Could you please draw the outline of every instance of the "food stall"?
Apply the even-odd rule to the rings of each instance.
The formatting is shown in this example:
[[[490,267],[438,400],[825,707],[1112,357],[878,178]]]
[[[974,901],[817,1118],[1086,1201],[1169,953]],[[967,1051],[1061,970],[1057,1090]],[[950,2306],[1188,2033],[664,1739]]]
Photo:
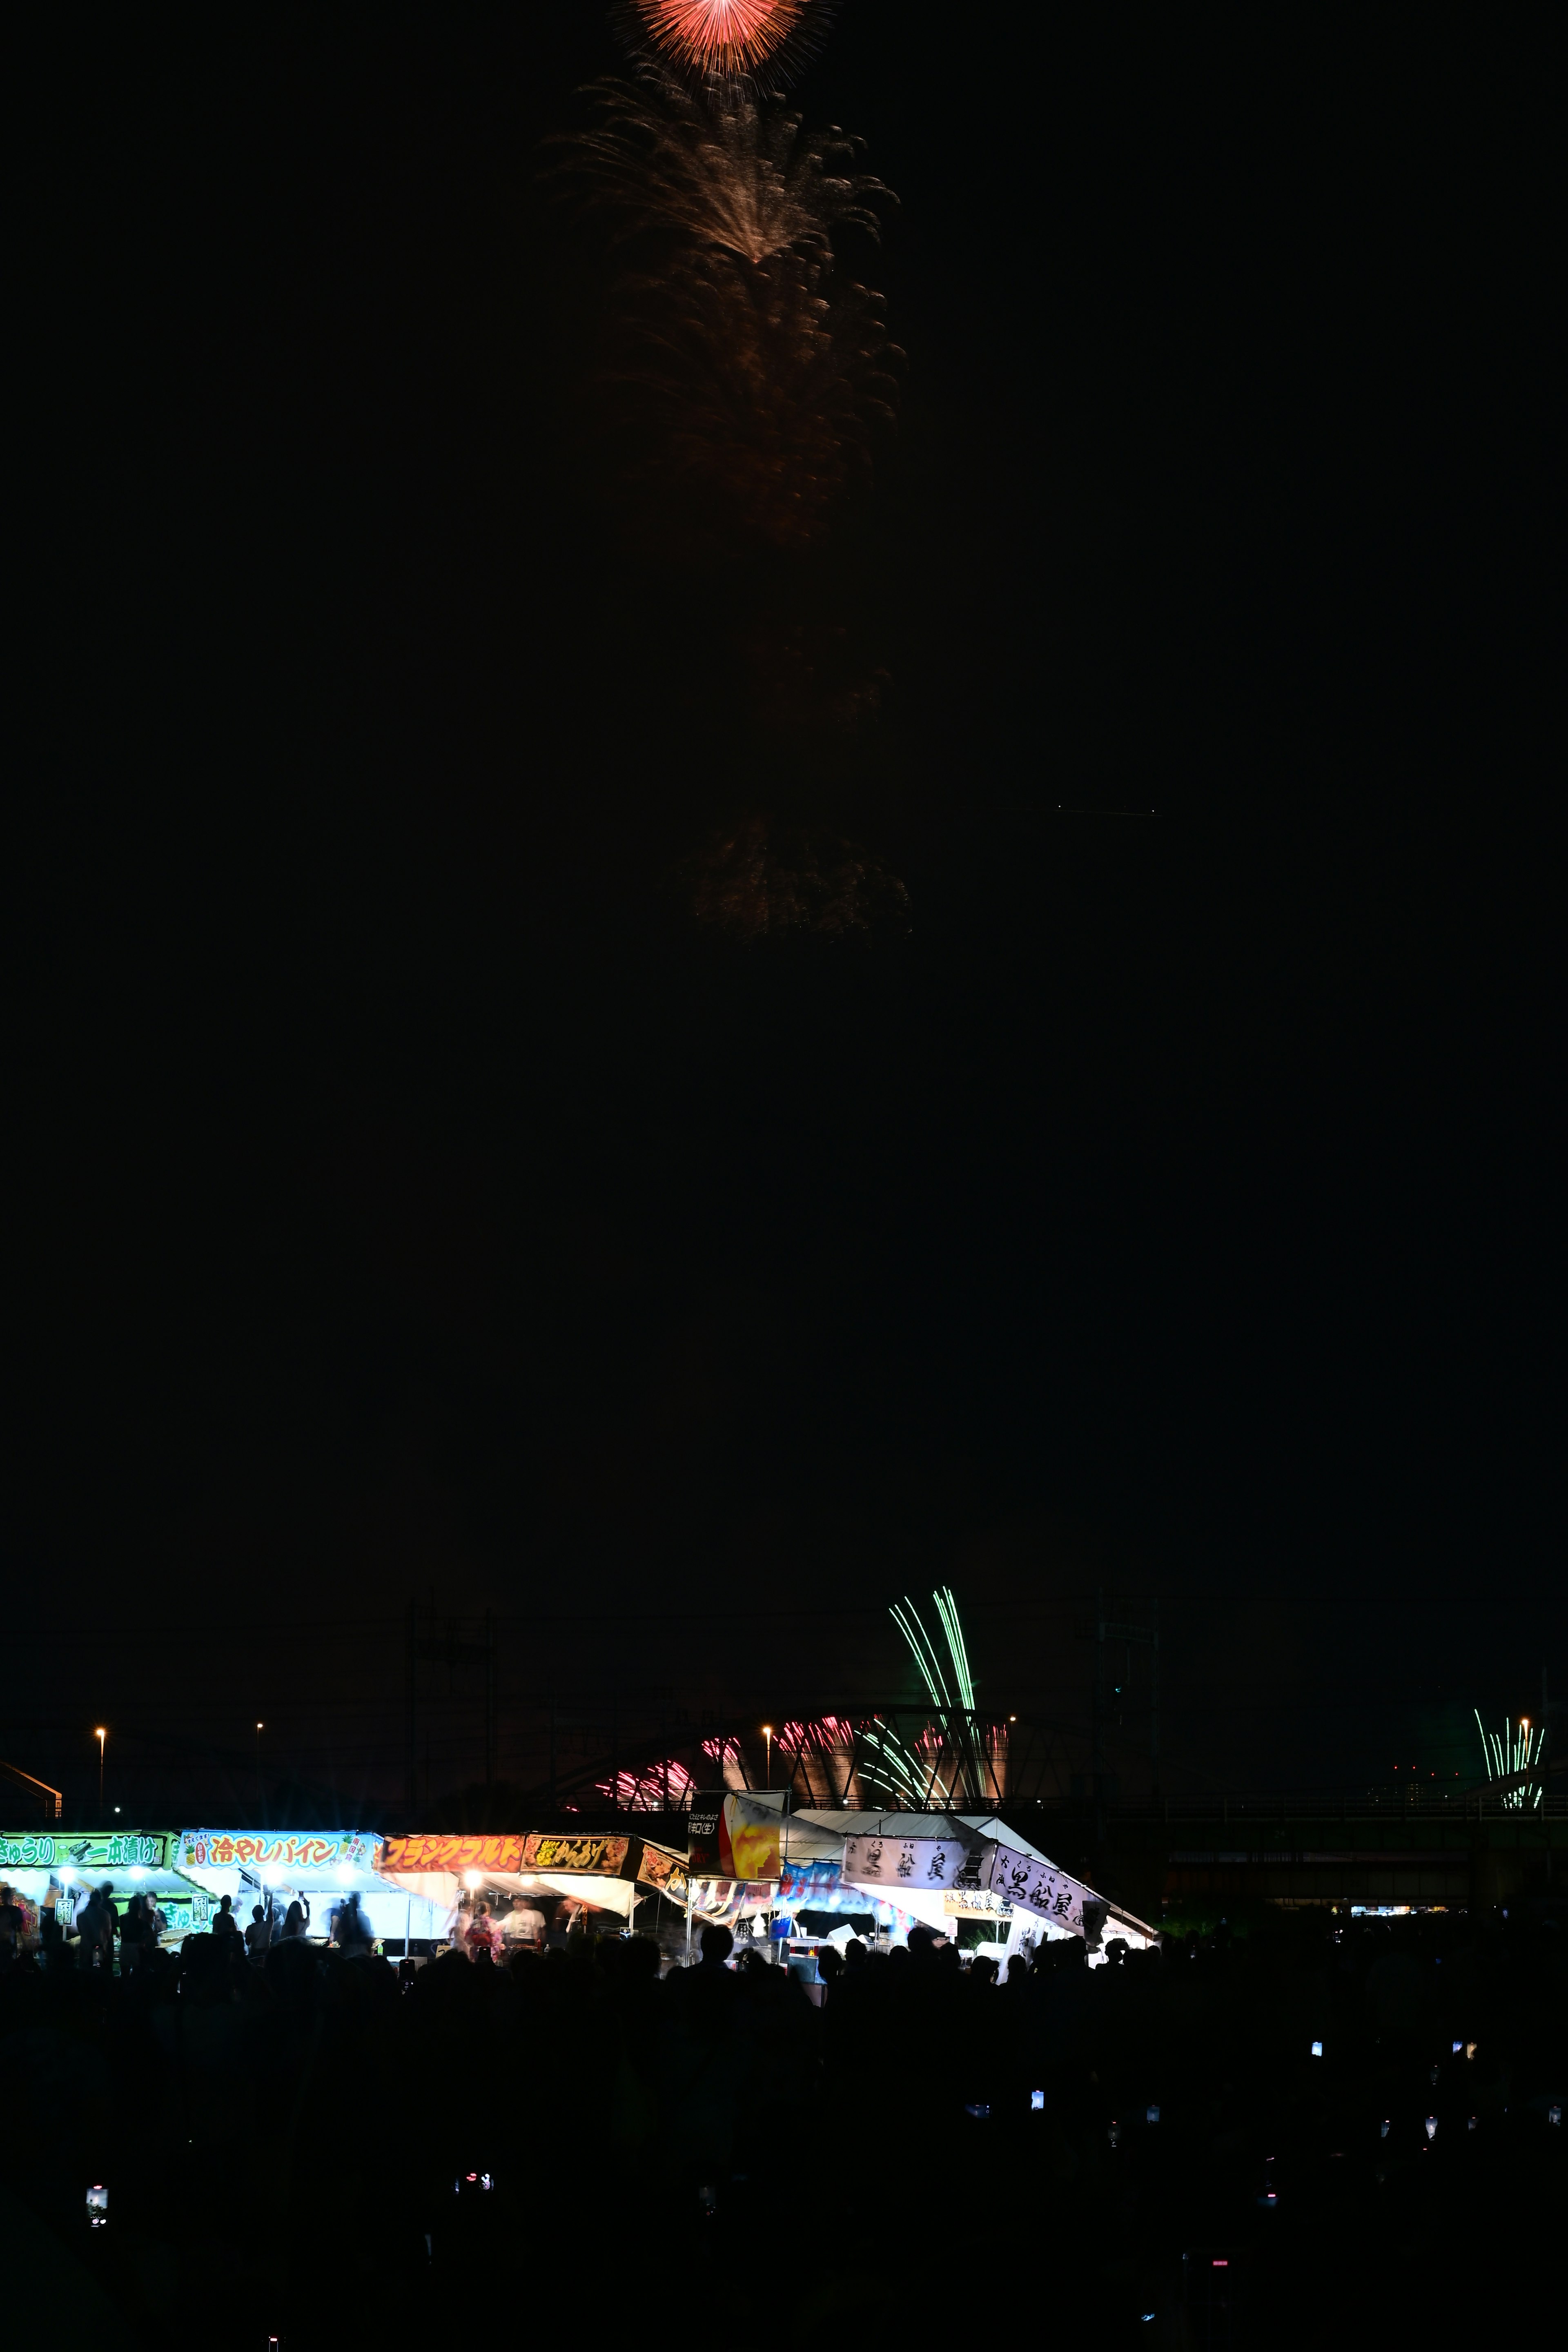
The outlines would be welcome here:
[[[630,1927],[642,1906],[668,1903],[684,1914],[688,1890],[684,1856],[643,1836],[591,1833],[426,1833],[384,1839],[378,1849],[375,1866],[381,1879],[426,1906],[429,1916],[440,1919],[442,1937],[463,1895],[489,1903],[492,1912],[510,1910],[518,1897],[542,1918],[547,1940],[556,1941],[577,1926]]]
[[[274,1935],[279,1931],[290,1904],[297,1899],[308,1907],[310,1940],[320,1943],[328,1938],[331,1916],[347,1894],[356,1894],[373,1936],[395,1955],[408,1943],[429,1942],[444,1933],[447,1910],[437,1911],[417,1890],[389,1880],[375,1868],[380,1836],[370,1832],[288,1832],[194,1829],[180,1832],[174,1843],[174,1860],[182,1877],[214,1910],[226,1894],[242,1933],[257,1903],[271,1913]]]
[[[44,1913],[51,1909],[68,1938],[74,1931],[77,1913],[94,1888],[111,1884],[116,1909],[122,1916],[132,1895],[153,1895],[164,1919],[159,1940],[169,1947],[207,1926],[207,1896],[174,1866],[174,1837],[163,1831],[73,1832],[51,1830],[0,1832],[0,1881],[11,1885],[24,1913],[23,1948],[37,1948]]]
[[[901,1944],[916,1924],[999,1959],[1063,1937],[1082,1937],[1095,1966],[1114,1937],[1134,1950],[1158,1940],[1158,1932],[1064,1871],[995,1814],[905,1813],[819,1808],[787,1811],[784,1792],[730,1792],[692,1800],[690,1851],[695,1913],[753,1934],[746,1923],[765,1915],[771,1924],[781,1911],[807,1915],[817,1934],[801,1940],[836,1940],[833,1914],[872,1917],[879,1938]]]

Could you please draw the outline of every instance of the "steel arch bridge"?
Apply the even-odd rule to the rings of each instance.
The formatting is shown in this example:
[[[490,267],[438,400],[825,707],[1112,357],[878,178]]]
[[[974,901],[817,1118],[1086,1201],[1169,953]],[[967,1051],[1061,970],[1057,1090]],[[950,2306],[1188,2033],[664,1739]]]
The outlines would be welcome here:
[[[769,1727],[732,1714],[700,1718],[552,1776],[531,1797],[552,1807],[586,1803],[633,1811],[683,1810],[696,1792],[787,1790],[797,1804],[882,1811],[955,1808],[992,1810],[1005,1803],[1066,1802],[1070,1793],[1069,1748],[1080,1744],[1074,1728],[1029,1712],[998,1717],[969,1707],[897,1701],[843,1712],[786,1717]]]

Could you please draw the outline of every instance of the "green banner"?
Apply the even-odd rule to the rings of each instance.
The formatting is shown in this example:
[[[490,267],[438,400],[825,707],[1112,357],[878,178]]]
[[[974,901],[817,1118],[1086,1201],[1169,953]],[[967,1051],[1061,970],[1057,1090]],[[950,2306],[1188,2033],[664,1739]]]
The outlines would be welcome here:
[[[0,1833],[0,1867],[58,1870],[68,1864],[79,1873],[141,1867],[163,1870],[166,1865],[168,1836],[134,1832],[88,1833]]]

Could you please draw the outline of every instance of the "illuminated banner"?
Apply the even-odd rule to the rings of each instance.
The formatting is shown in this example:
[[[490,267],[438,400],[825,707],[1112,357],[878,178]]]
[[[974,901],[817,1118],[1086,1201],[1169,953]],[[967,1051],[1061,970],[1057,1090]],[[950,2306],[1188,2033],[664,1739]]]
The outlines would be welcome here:
[[[979,1838],[906,1838],[870,1833],[847,1839],[842,1872],[845,1881],[935,1891],[965,1886],[978,1891],[985,1883],[984,1869],[990,1853],[989,1843]]]
[[[523,1869],[531,1871],[591,1873],[622,1877],[630,1843],[629,1837],[614,1835],[556,1835],[534,1833],[523,1840]]]
[[[521,1835],[421,1834],[386,1839],[380,1848],[376,1865],[382,1872],[395,1874],[475,1870],[487,1873],[515,1874],[521,1869],[524,1841]]]
[[[182,1868],[237,1867],[279,1867],[288,1871],[341,1865],[367,1870],[373,1868],[376,1839],[363,1832],[280,1835],[187,1829],[175,1839],[174,1866]]]
[[[734,1792],[693,1797],[689,1816],[688,1850],[691,1870],[707,1877],[767,1882],[778,1879],[781,1873],[781,1816],[765,1808],[756,1808],[759,1818],[744,1818],[746,1800]]]
[[[1014,1907],[1010,1900],[988,1889],[975,1890],[944,1891],[942,1899],[944,1915],[951,1917],[993,1919],[1002,1921],[1010,1920]]]
[[[637,1881],[651,1886],[673,1902],[683,1905],[687,1899],[689,1883],[685,1867],[675,1858],[652,1846],[645,1846],[637,1871]]]
[[[1094,1900],[1092,1892],[1064,1871],[999,1844],[994,1849],[988,1875],[990,1889],[1016,1906],[1080,1934],[1084,1933],[1083,1906],[1086,1899]]]
[[[382,1843],[376,1867],[394,1875],[434,1872],[464,1873],[471,1870],[500,1876],[538,1872],[568,1872],[622,1876],[631,1840],[625,1836],[542,1833],[492,1835],[453,1833],[390,1837]]]
[[[5,1833],[0,1836],[0,1867],[57,1869],[68,1864],[79,1870],[97,1871],[140,1867],[161,1869],[166,1867],[167,1836],[127,1832],[73,1835],[58,1833]]]

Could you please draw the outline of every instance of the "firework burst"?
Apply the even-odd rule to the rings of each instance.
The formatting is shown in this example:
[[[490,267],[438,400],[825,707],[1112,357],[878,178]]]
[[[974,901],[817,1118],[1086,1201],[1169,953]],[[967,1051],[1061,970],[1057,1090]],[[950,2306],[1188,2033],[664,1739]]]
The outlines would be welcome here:
[[[628,19],[663,56],[682,70],[721,81],[752,80],[760,74],[778,75],[804,36],[822,26],[828,0],[629,0]]]

